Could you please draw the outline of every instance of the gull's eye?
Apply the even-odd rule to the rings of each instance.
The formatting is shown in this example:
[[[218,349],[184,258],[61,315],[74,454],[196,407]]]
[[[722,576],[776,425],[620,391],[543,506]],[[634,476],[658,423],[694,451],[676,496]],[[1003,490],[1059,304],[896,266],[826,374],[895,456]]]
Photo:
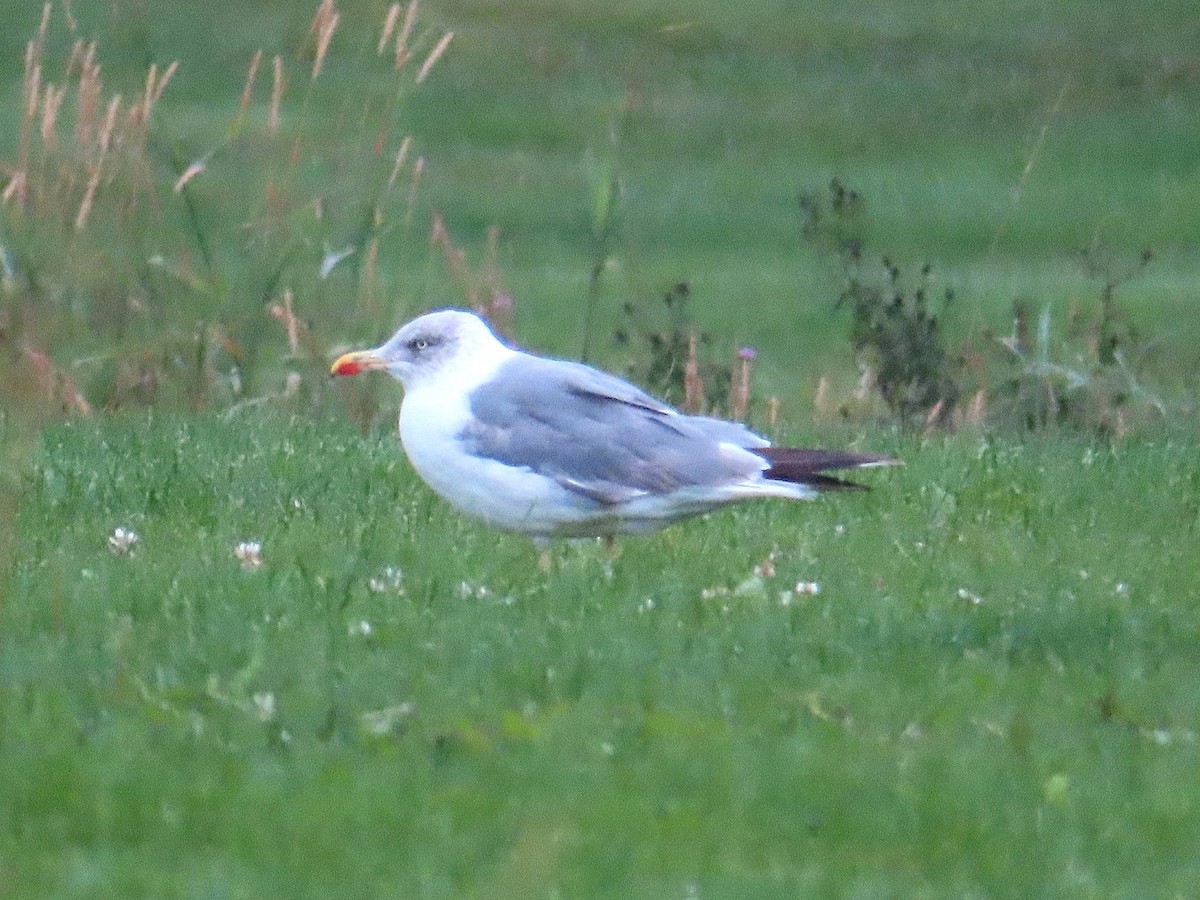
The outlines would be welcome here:
[[[422,338],[419,338],[408,341],[408,346],[411,350],[418,351],[426,350],[429,346],[429,340]]]

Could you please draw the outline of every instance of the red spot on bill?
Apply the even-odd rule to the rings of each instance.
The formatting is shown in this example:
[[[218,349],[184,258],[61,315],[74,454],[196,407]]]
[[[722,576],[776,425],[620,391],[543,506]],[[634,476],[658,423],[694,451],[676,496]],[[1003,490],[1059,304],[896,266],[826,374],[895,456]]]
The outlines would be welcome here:
[[[367,370],[368,366],[364,365],[363,354],[351,352],[343,355],[334,362],[330,370],[332,376],[353,376]]]

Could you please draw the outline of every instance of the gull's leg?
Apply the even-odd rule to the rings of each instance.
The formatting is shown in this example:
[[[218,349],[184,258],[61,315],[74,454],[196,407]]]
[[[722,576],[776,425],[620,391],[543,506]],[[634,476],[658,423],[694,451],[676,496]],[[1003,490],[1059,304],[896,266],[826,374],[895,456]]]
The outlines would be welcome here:
[[[609,563],[615,562],[617,558],[621,555],[621,549],[617,546],[614,534],[610,534],[603,537],[604,555]]]
[[[548,538],[541,536],[535,536],[531,539],[538,552],[538,570],[544,574],[549,574],[551,570],[551,556],[550,549],[551,543]]]

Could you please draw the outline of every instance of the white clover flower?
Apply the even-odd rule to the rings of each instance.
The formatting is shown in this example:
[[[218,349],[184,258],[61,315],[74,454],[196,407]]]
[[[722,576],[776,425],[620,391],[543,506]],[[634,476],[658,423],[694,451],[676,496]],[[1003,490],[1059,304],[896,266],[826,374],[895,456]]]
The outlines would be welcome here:
[[[960,587],[956,592],[958,599],[976,606],[983,604],[983,597],[964,587]]]
[[[776,555],[773,550],[764,561],[753,568],[752,574],[761,578],[771,578],[775,576],[776,572],[774,564]]]
[[[271,721],[275,718],[276,712],[276,697],[271,691],[256,692],[252,697],[257,715],[260,721],[267,722]]]
[[[393,566],[387,566],[380,575],[369,579],[367,588],[374,593],[384,593],[391,592],[403,595],[404,591],[403,582],[403,571]]]
[[[131,555],[135,546],[140,540],[139,535],[132,530],[121,527],[117,527],[108,539],[109,548],[115,555]]]
[[[262,566],[262,543],[258,541],[242,541],[235,546],[233,552],[236,558],[240,561],[242,568],[249,571],[256,570]]]
[[[376,737],[384,737],[397,731],[403,727],[405,721],[415,713],[415,705],[406,701],[381,709],[363,712],[360,716],[361,727],[369,734]]]

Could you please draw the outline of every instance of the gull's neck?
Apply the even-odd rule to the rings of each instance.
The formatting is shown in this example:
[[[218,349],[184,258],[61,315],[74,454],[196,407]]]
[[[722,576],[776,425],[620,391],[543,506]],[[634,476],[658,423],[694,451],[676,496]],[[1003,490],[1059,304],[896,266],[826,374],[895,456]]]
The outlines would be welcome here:
[[[504,363],[520,354],[502,344],[489,333],[486,338],[466,341],[446,364],[406,383],[398,421],[399,432],[409,458],[428,483],[441,485],[445,459],[457,453],[456,437],[471,419],[471,393],[491,379]],[[452,486],[445,486],[441,491],[450,490]]]

